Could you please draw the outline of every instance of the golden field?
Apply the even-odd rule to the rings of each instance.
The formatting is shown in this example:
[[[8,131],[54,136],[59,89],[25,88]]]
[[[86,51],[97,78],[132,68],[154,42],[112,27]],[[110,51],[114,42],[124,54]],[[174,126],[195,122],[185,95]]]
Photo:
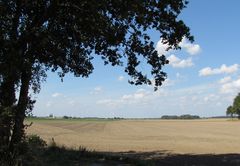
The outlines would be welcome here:
[[[185,120],[33,120],[29,119],[26,123],[33,122],[32,126],[27,129],[27,134],[36,134],[40,136],[49,143],[53,137],[57,144],[73,148],[77,148],[81,146],[85,147],[90,150],[118,152],[129,151],[143,152],[148,151],[163,151],[167,153],[175,153],[208,154],[212,153],[217,154],[236,153],[240,153],[240,121],[235,121],[224,119]]]

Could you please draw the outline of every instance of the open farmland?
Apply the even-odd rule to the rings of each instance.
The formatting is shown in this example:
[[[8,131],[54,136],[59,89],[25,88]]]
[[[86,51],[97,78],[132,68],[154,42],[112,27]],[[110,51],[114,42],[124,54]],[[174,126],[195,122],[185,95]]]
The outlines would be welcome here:
[[[33,125],[27,129],[27,133],[40,135],[45,141],[50,141],[53,137],[57,144],[73,148],[77,148],[81,146],[85,147],[90,150],[118,152],[123,151],[163,151],[169,153],[182,153],[205,154],[213,153],[217,154],[236,153],[240,153],[240,122],[223,119],[190,120],[111,120],[42,120],[35,119],[37,120],[27,120],[26,124],[33,121]]]

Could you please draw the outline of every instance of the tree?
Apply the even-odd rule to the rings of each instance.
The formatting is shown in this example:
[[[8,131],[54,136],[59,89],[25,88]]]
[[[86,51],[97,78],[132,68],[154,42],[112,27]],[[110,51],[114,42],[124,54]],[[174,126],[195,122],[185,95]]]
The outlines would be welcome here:
[[[233,104],[233,108],[234,112],[238,115],[238,119],[240,119],[240,92],[235,98]]]
[[[229,106],[227,109],[226,114],[231,116],[232,119],[234,114],[235,114],[234,110],[232,106]]]
[[[236,114],[238,115],[238,119],[240,119],[240,93],[238,93],[238,94],[234,99],[232,106],[230,106],[228,107],[226,112],[228,116],[230,114],[232,117],[235,113]]]
[[[0,5],[0,110],[0,153],[6,151],[1,149],[7,149],[8,153],[15,154],[16,146],[24,139],[24,124],[23,122],[27,112],[32,110],[35,101],[31,99],[29,92],[31,88],[35,94],[40,91],[40,84],[47,76],[47,71],[57,72],[62,79],[68,73],[72,73],[77,77],[88,77],[93,71],[92,59],[96,56],[100,56],[103,60],[105,64],[109,63],[113,66],[124,66],[126,72],[131,78],[128,82],[136,85],[147,84],[151,84],[149,76],[138,69],[140,64],[148,64],[151,68],[150,72],[154,79],[155,90],[159,87],[166,78],[166,73],[162,71],[162,67],[169,62],[164,55],[158,55],[150,38],[146,32],[150,29],[158,31],[163,42],[169,45],[169,49],[179,49],[178,43],[185,37],[193,42],[193,38],[190,34],[189,29],[182,20],[178,20],[178,16],[187,4],[187,0],[150,0],[146,1],[140,0],[125,1],[121,0],[82,0],[78,1],[68,0],[1,0]]]

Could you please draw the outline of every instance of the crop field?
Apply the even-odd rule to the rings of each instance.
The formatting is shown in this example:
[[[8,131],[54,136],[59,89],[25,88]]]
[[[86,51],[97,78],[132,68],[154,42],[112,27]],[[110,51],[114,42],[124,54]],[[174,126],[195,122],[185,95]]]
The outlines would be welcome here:
[[[27,129],[27,134],[36,134],[40,136],[49,143],[53,138],[58,145],[64,145],[71,148],[85,147],[89,150],[112,152],[119,152],[134,151],[139,152],[162,151],[166,153],[195,154],[213,154],[240,153],[240,122],[231,120],[223,119],[186,120],[46,120],[42,119],[30,120],[32,119],[26,121],[27,124],[33,122],[32,126]]]

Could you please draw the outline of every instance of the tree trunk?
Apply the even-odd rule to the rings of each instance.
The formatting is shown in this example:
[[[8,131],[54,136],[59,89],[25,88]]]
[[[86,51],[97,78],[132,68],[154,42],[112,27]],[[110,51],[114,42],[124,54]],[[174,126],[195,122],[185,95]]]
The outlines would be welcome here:
[[[15,101],[16,103],[15,90],[15,85],[16,81],[15,74],[12,73],[7,76],[3,76],[3,78],[2,82],[0,86],[0,149],[5,146],[5,147],[8,146],[10,139],[11,132],[13,121],[14,107]]]
[[[8,68],[11,70],[6,69],[5,73],[2,73],[1,78],[2,76],[2,79],[0,85],[0,165],[3,164],[8,164],[8,163],[11,159],[10,154],[9,147],[13,125],[13,120],[15,109],[16,98],[15,94],[16,79],[16,72],[12,72],[10,67]]]
[[[24,125],[25,113],[29,102],[29,98],[28,93],[30,84],[31,76],[31,70],[29,71],[28,72],[25,68],[21,76],[21,82],[19,98],[16,109],[13,131],[11,140],[10,144],[10,148],[11,152],[14,152],[15,148],[22,140],[24,136]]]

